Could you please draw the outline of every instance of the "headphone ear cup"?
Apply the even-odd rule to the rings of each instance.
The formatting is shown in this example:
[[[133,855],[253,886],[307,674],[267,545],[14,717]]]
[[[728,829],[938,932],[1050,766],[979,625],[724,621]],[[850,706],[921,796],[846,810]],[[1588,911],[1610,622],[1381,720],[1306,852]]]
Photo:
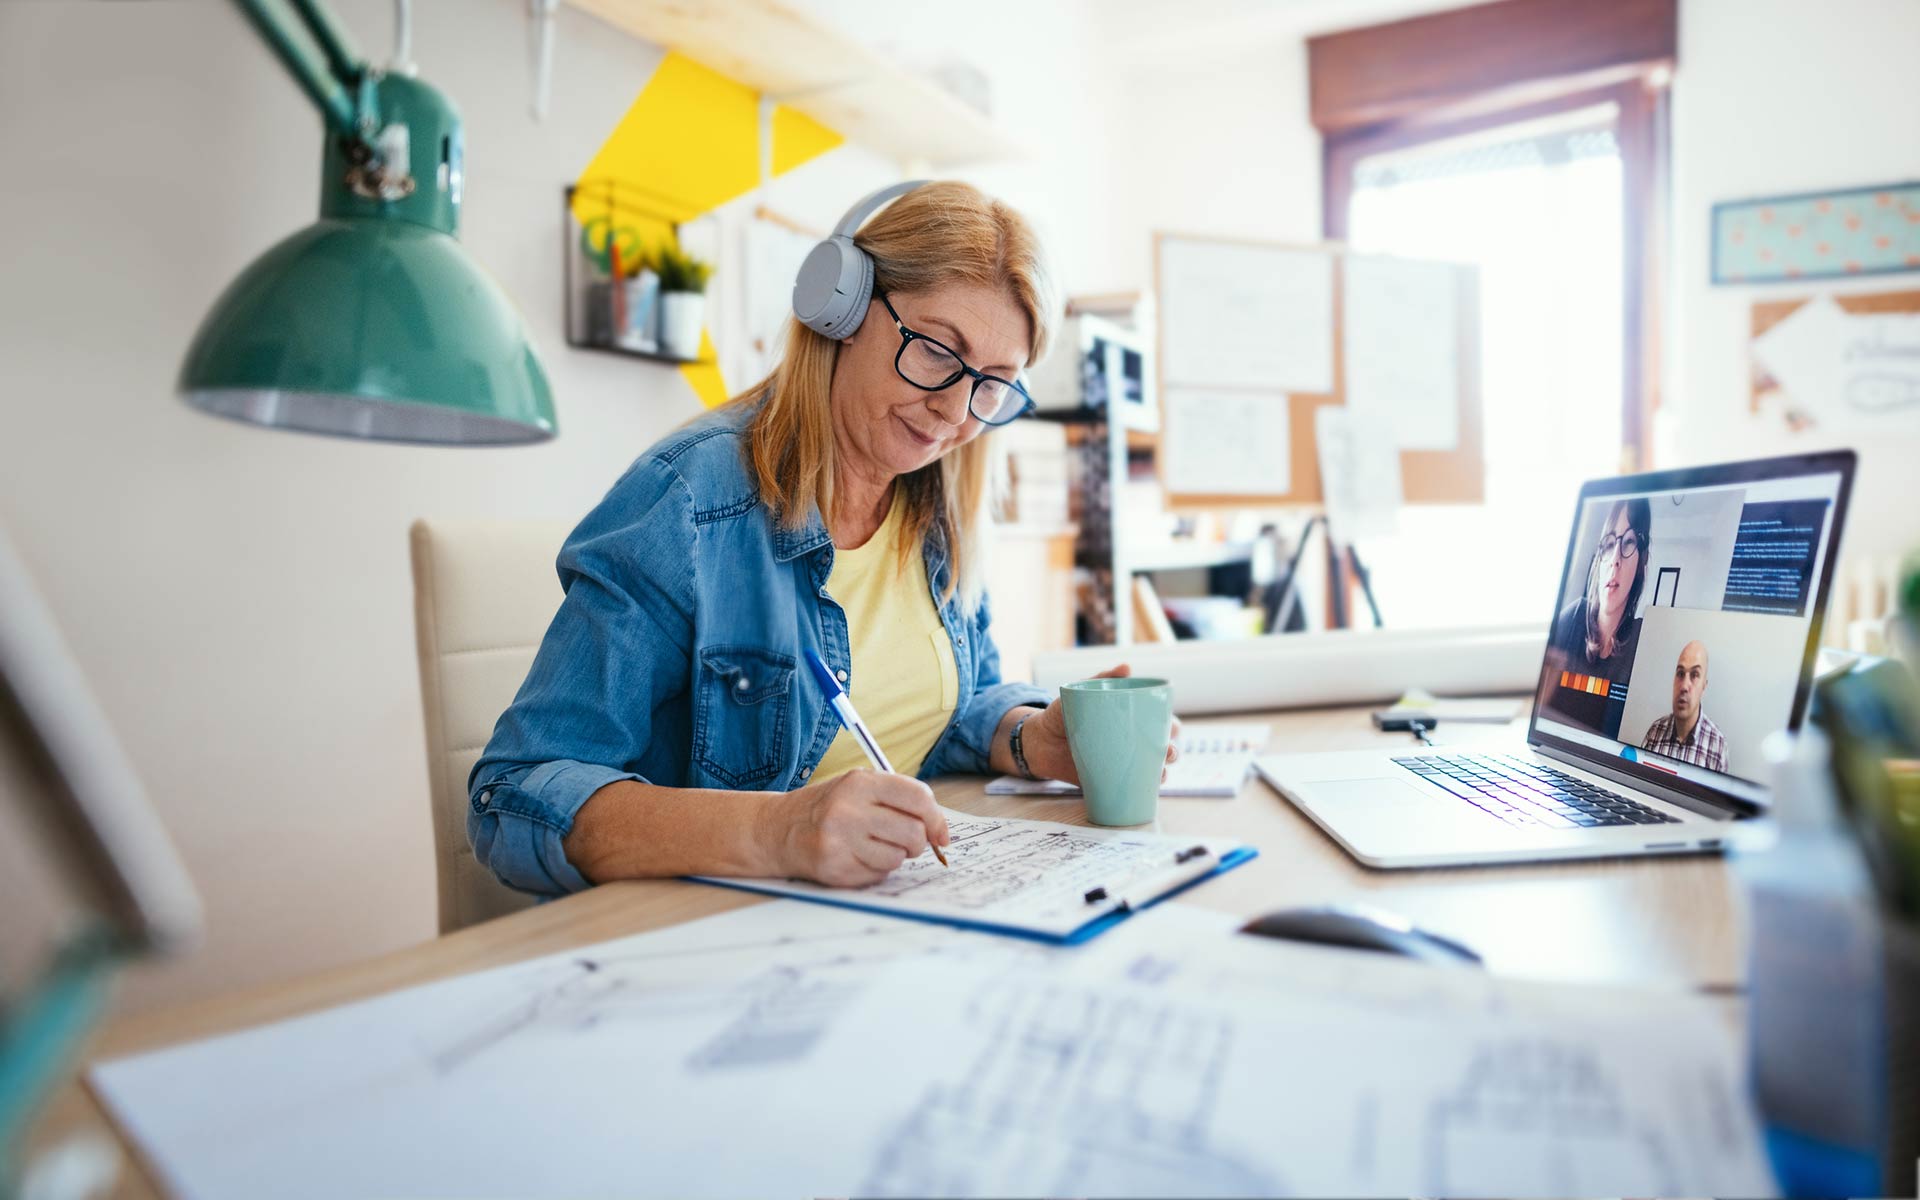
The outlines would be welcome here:
[[[852,253],[857,257],[858,283],[850,298],[850,305],[846,317],[835,336],[839,341],[851,338],[863,324],[872,296],[875,272],[873,261],[866,253],[855,247]]]
[[[792,295],[792,307],[796,317],[809,328],[833,340],[843,340],[853,334],[862,323],[872,292],[873,266],[871,259],[853,243],[850,237],[836,235],[817,244],[806,257],[797,276]]]

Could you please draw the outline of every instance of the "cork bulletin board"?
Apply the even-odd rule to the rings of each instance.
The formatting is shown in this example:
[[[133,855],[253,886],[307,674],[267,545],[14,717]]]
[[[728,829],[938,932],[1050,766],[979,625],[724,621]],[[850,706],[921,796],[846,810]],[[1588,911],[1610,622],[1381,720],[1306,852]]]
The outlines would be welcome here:
[[[1352,254],[1337,245],[1299,245],[1160,233],[1155,237],[1159,391],[1163,401],[1162,474],[1171,504],[1190,507],[1320,506],[1324,501],[1315,436],[1315,410],[1353,402],[1380,413],[1398,431],[1403,494],[1407,503],[1472,503],[1484,500],[1484,441],[1480,375],[1478,277],[1473,266]]]

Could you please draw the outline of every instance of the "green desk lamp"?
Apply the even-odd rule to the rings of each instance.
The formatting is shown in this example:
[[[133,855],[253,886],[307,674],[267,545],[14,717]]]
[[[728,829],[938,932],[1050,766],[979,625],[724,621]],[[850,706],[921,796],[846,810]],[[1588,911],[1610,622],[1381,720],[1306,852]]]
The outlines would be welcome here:
[[[406,74],[378,71],[356,57],[319,0],[234,0],[321,112],[325,128],[319,221],[267,250],[228,287],[199,326],[180,373],[178,390],[188,403],[210,413],[264,425],[358,438],[460,445],[527,443],[551,439],[557,431],[550,389],[521,318],[500,286],[470,260],[456,239],[463,182],[463,134],[458,114],[444,95]]]

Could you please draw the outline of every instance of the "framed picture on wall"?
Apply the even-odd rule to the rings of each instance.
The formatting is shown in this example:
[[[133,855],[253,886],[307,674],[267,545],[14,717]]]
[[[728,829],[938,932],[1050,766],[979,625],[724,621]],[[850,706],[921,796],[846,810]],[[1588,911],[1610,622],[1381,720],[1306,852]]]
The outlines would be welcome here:
[[[1712,281],[1715,285],[1837,278],[1920,270],[1920,181],[1870,187],[1724,202],[1712,208]]]

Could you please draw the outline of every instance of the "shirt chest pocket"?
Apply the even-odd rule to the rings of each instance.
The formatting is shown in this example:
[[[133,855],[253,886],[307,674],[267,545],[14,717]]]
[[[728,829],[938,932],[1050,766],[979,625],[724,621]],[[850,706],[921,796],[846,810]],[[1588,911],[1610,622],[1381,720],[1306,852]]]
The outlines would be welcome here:
[[[795,658],[754,647],[718,644],[699,651],[693,757],[699,768],[728,786],[747,790],[764,783],[777,773],[786,747]]]

